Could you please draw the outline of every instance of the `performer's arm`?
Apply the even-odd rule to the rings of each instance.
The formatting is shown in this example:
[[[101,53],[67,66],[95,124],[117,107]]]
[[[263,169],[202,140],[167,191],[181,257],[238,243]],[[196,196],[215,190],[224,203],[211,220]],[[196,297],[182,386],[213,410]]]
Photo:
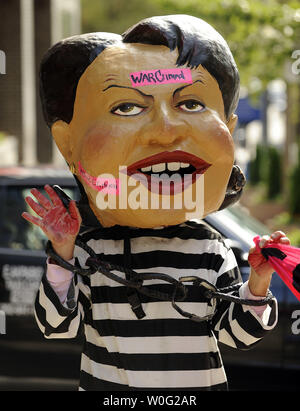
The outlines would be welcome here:
[[[83,304],[88,306],[90,292],[88,286],[82,282],[81,278],[59,267],[49,264],[46,275],[43,276],[39,290],[35,302],[35,315],[38,326],[47,338],[72,338],[76,336],[84,313]],[[75,240],[80,228],[81,221],[81,217],[74,201],[71,200],[68,211],[56,193],[48,184],[45,189],[49,196],[50,200],[43,195],[35,188],[30,191],[39,202],[35,202],[31,197],[26,197],[27,204],[36,212],[39,217],[36,217],[26,212],[22,214],[25,219],[41,228],[48,238],[57,254],[66,260],[70,260],[73,256]]]

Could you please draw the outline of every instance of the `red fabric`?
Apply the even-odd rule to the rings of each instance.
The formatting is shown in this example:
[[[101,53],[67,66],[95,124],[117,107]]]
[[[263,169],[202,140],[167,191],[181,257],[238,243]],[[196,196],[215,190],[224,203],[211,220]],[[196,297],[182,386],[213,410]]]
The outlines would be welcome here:
[[[274,242],[266,244],[261,250],[259,246],[260,237],[256,236],[253,240],[256,246],[257,250],[261,251],[265,248],[267,253],[267,249],[275,248],[283,252],[286,256],[282,259],[272,256],[268,256],[268,262],[286,285],[289,288],[300,302],[300,293],[295,287],[295,282],[298,289],[300,289],[300,280],[299,276],[300,264],[300,249],[290,245],[286,245]],[[298,276],[295,275],[295,270],[299,271],[298,272]]]

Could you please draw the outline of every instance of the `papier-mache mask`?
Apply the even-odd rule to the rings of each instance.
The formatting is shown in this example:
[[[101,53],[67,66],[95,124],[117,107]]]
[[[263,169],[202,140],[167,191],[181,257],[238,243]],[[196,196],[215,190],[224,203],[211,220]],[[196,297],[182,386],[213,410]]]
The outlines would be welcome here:
[[[240,197],[245,180],[238,167],[234,166],[234,148],[232,135],[237,119],[235,114],[239,93],[239,77],[237,68],[227,43],[209,24],[195,17],[183,15],[149,17],[127,30],[122,36],[110,33],[95,33],[79,35],[63,40],[52,47],[46,54],[41,64],[40,79],[41,98],[45,117],[58,147],[75,177],[81,190],[84,205],[82,210],[91,210],[94,217],[105,227],[116,225],[139,227],[152,227],[174,225],[195,217],[200,218],[226,206]]]

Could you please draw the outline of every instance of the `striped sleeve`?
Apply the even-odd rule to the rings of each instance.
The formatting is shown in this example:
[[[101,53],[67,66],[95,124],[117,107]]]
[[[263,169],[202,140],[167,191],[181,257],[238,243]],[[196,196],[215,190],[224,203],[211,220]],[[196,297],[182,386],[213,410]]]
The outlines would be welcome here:
[[[214,318],[212,324],[215,335],[220,342],[232,347],[240,349],[247,349],[251,348],[255,345],[270,331],[274,328],[277,322],[277,300],[273,297],[270,305],[268,305],[262,317],[256,314],[254,310],[249,306],[243,305],[238,303],[219,300]],[[224,260],[218,272],[218,276],[216,284],[218,288],[222,288],[242,282],[241,277],[233,251],[220,241],[219,245],[223,247],[222,254],[224,254]],[[231,293],[234,295],[243,297],[238,290]]]
[[[42,279],[35,301],[35,315],[36,321],[41,331],[46,338],[75,338],[77,335],[82,321],[88,309],[90,311],[90,288],[86,282],[84,283],[82,279],[79,275],[74,275],[69,288],[66,300],[64,304],[61,303],[58,296],[49,283],[45,274]]]

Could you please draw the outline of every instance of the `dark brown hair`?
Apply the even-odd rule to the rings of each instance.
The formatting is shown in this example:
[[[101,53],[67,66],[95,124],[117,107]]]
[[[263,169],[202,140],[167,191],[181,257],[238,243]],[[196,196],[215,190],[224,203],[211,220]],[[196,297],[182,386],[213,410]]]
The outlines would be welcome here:
[[[122,36],[111,33],[92,33],[75,36],[62,40],[47,51],[41,63],[40,70],[40,92],[44,115],[46,121],[49,127],[57,120],[62,120],[68,123],[72,120],[75,97],[78,82],[83,73],[96,57],[106,48],[119,42],[130,43],[137,43],[168,46],[171,50],[178,49],[177,66],[186,64],[192,68],[202,65],[217,81],[223,97],[226,119],[236,110],[239,94],[239,74],[231,52],[225,40],[214,28],[204,21],[198,18],[186,15],[170,15],[147,18],[141,21],[127,30]]]

